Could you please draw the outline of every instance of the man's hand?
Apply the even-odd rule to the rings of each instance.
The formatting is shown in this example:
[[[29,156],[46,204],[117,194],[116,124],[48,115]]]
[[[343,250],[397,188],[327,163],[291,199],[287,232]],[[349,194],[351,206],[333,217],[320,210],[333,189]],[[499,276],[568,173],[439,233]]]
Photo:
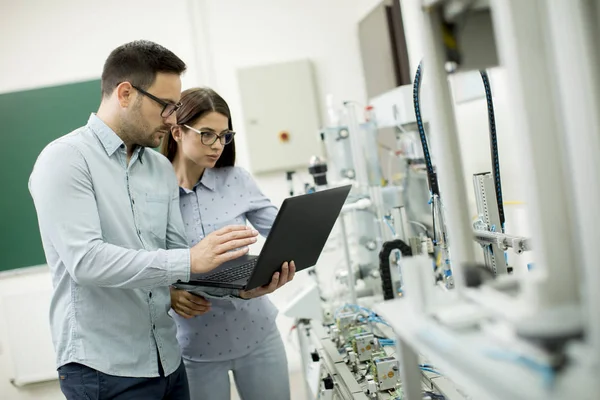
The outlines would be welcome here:
[[[249,291],[240,291],[239,296],[244,299],[250,299],[262,296],[273,292],[283,286],[287,283],[293,280],[296,270],[294,261],[291,261],[288,266],[288,262],[284,262],[282,266],[281,275],[279,272],[275,272],[269,285],[264,286],[253,289]]]
[[[243,225],[241,226],[228,226],[215,231],[208,235],[197,244],[190,249],[191,259],[191,273],[205,273],[211,271],[223,263],[240,257],[248,252],[248,246],[256,242],[257,231]],[[231,251],[235,249],[239,250]]]
[[[202,297],[189,292],[171,287],[170,289],[171,303],[171,308],[178,314],[187,319],[207,313],[211,307],[211,303]]]

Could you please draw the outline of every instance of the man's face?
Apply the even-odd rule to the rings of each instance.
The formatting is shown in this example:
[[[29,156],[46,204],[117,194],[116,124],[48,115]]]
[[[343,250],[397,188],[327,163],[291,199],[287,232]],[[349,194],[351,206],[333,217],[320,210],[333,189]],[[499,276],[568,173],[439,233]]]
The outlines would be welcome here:
[[[140,92],[136,90],[136,98],[130,109],[129,108],[122,122],[122,130],[132,143],[140,146],[153,148],[159,146],[163,137],[169,133],[171,126],[176,125],[176,112],[166,117],[161,116],[164,106]],[[154,83],[145,91],[165,102],[175,104],[179,102],[181,91],[181,80],[179,75],[163,73],[157,73]]]

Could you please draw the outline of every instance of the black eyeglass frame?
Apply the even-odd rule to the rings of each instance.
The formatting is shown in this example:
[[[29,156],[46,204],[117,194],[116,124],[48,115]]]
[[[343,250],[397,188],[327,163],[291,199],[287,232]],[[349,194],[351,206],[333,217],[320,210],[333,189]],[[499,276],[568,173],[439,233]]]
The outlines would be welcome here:
[[[218,139],[223,146],[230,144],[233,140],[236,133],[235,131],[228,130],[221,134],[217,134],[213,132],[201,131],[184,124],[184,127],[193,131],[201,136],[201,143],[207,146],[212,146]],[[212,142],[208,143],[205,142],[205,135],[210,134],[216,136]],[[226,142],[226,136],[231,134],[231,140],[228,142]]]
[[[175,112],[181,107],[182,103],[177,103],[175,104],[161,99],[144,90],[140,88],[133,84],[132,87],[145,96],[151,99],[156,102],[163,107],[163,108],[160,114],[162,118],[167,118]],[[167,107],[173,107],[173,109],[167,111]]]

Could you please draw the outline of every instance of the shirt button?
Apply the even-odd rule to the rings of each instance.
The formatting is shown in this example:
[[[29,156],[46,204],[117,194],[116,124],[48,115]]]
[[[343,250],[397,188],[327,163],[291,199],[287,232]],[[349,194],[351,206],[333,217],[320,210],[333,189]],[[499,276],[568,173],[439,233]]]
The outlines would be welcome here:
[[[152,328],[154,330],[155,330],[155,326],[153,323]]]
[[[150,292],[149,295],[150,298],[152,298],[152,292]]]
[[[138,229],[137,231],[138,235],[141,235],[141,230]]]
[[[133,198],[131,200],[133,205],[134,203],[135,205],[135,202]]]

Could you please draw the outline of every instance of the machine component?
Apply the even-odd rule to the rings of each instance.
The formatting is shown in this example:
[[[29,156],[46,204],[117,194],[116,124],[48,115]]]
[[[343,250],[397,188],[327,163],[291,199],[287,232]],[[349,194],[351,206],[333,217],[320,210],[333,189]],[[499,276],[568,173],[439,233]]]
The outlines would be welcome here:
[[[416,119],[426,164],[429,185],[432,195],[439,195],[439,188],[436,174],[434,170],[427,142],[424,126],[421,115],[420,102],[420,92],[422,77],[422,62],[420,62],[414,79],[413,90],[413,99]]]
[[[312,352],[311,351],[310,355],[313,362],[318,362],[320,361],[320,357],[317,351],[316,350]]]
[[[286,178],[288,185],[289,191],[289,195],[292,196],[294,195],[293,176],[295,173],[295,171],[286,171]]]
[[[491,232],[475,229],[473,233],[475,240],[482,244],[495,244],[498,246],[504,251],[511,247],[517,254],[532,250],[531,241],[529,238],[513,236],[496,232]]]
[[[495,196],[489,196],[495,191],[494,186],[494,181],[490,173],[474,174],[473,180],[475,191],[476,202],[479,216],[480,225],[480,230],[491,231],[489,232],[503,231],[502,227],[503,223],[500,216],[498,204]],[[507,273],[507,267],[505,258],[503,252],[497,244],[494,243],[484,246],[484,255],[485,263],[488,267],[495,275]]]
[[[348,362],[350,365],[353,372],[356,372],[357,368],[357,354],[353,351],[349,351],[348,354]]]
[[[465,285],[468,287],[478,287],[482,285],[486,280],[493,279],[495,276],[490,269],[485,265],[476,264],[472,265],[464,265],[464,269]]]
[[[359,315],[358,313],[346,312],[338,315],[337,320],[337,327],[341,335],[345,336],[349,334],[351,329],[356,326],[356,322]]]
[[[352,347],[344,347],[344,351],[340,353],[340,346],[333,341],[330,333],[338,327],[334,325],[328,327],[314,321],[301,321],[297,329],[304,368],[312,371],[317,364],[311,362],[310,352],[316,347],[320,358],[318,374],[305,374],[313,377],[315,383],[307,382],[307,386],[316,385],[319,389],[320,395],[308,398],[313,398],[337,400],[365,400],[369,399],[384,400],[389,400],[401,397],[402,389],[399,377],[399,360],[392,354],[396,351],[394,347],[381,347],[372,351],[371,357],[364,361],[359,361],[357,355]],[[463,396],[455,395],[456,391],[454,386],[450,381],[446,381],[445,389],[440,389],[440,385],[436,385],[433,380],[440,376],[432,374],[423,374],[422,391],[429,391],[445,395],[452,394],[447,400],[466,400]],[[372,329],[381,330],[373,326],[372,321],[366,321],[361,317],[353,330],[365,330],[364,334],[360,335],[342,336],[339,341],[346,343],[357,338],[359,343],[367,343],[378,340]],[[368,315],[368,319],[379,319],[374,313],[361,307],[353,307],[360,309],[360,317]]]
[[[377,385],[372,376],[369,375],[366,377],[367,381],[367,394],[374,398],[376,398],[375,397],[377,393]]]
[[[480,74],[485,88],[488,114],[490,137],[490,147],[493,171],[493,176],[495,185],[495,189],[497,206],[502,231],[504,234],[504,227],[505,219],[502,195],[499,158],[498,143],[497,139],[494,109],[492,97],[491,86],[489,82],[488,74],[485,70],[481,70]]]
[[[434,252],[434,245],[432,239],[424,236],[422,238],[421,236],[422,253],[427,254],[433,254]]]
[[[391,212],[391,216],[396,235],[400,239],[406,242],[410,236],[410,230],[408,217],[404,206],[399,206],[393,208]]]
[[[421,243],[421,239],[418,237],[411,237],[410,239],[409,237],[409,242],[411,249],[411,254],[414,255],[421,254],[422,248]]]
[[[354,110],[355,104],[348,103],[344,114],[340,118],[349,125],[333,126],[322,130],[329,163],[328,168],[334,173],[329,177],[335,181],[350,179],[354,180],[364,187],[371,185],[381,185],[380,165],[377,141],[377,127],[374,122],[358,123]],[[353,149],[355,142],[357,149],[355,153]]]
[[[339,328],[336,326],[332,326],[330,330],[330,335],[332,340],[336,343],[338,343],[339,342],[340,332]]]
[[[371,359],[372,354],[377,348],[377,346],[374,335],[370,333],[355,335],[352,341],[353,349],[357,355],[359,361],[366,361]]]
[[[382,285],[384,300],[388,300],[396,297],[401,285],[401,276],[396,268],[392,269],[390,266],[390,256],[394,250],[399,250],[402,256],[410,256],[413,254],[410,246],[400,239],[383,243],[382,249],[379,254],[381,283]]]
[[[395,388],[399,381],[399,361],[394,357],[384,357],[384,358],[373,359],[373,373],[377,381],[379,390],[389,390]]]
[[[327,186],[327,163],[323,160],[322,160],[317,156],[313,156],[310,161],[308,171],[313,177],[314,181],[316,187],[320,187]]]

